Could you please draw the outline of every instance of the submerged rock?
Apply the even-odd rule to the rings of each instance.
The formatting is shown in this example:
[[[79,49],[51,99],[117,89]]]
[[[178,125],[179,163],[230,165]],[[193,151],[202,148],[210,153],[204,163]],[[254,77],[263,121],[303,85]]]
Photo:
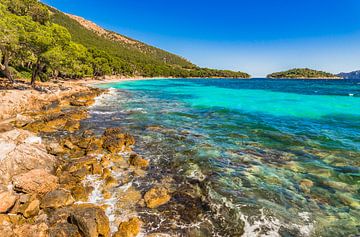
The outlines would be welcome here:
[[[129,221],[120,223],[118,230],[114,235],[113,237],[135,237],[139,234],[141,227],[142,223],[139,218],[135,217],[136,218],[131,218]]]
[[[147,168],[149,165],[149,161],[144,159],[140,156],[137,154],[131,154],[129,160],[130,165],[140,168]]]
[[[144,197],[145,202],[148,208],[156,208],[160,206],[165,204],[170,201],[171,197],[169,194],[167,189],[163,187],[154,187],[147,192]]]

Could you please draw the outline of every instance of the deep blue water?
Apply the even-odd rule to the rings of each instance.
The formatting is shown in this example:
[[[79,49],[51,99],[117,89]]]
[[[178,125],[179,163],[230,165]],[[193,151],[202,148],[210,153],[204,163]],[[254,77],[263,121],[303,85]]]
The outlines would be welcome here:
[[[161,211],[157,214],[169,222],[177,223],[178,228],[163,223],[156,230],[178,233],[192,223],[197,225],[188,236],[239,236],[244,232],[244,236],[354,236],[360,233],[360,80],[273,80],[255,79],[251,80],[209,79],[159,80],[127,81],[98,85],[103,88],[112,88],[110,94],[101,97],[93,108],[88,125],[100,130],[112,126],[121,126],[137,137],[137,151],[153,163],[147,179],[148,185],[170,175],[179,185],[179,189],[193,190],[197,195],[191,195],[191,201],[196,200],[200,205],[192,208],[201,210],[193,219],[187,220],[179,207],[181,203],[191,202],[181,194],[173,198],[179,205],[167,206],[172,212]],[[144,218],[155,213],[144,213]],[[146,181],[143,187],[139,184],[139,188],[147,188]],[[144,228],[155,229],[150,224]],[[174,218],[175,212],[179,215],[178,219]]]

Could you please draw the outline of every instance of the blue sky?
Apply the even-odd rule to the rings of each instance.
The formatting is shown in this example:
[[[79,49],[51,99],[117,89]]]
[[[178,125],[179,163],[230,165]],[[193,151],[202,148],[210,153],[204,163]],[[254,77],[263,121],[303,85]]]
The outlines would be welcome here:
[[[255,76],[263,76],[274,71],[283,70],[295,67],[307,67],[334,72],[360,70],[360,0],[224,0],[220,1],[208,0],[184,0],[180,1],[162,0],[43,0],[43,1],[65,12],[75,14],[86,18],[106,28],[178,54],[187,58],[199,66],[246,71]]]

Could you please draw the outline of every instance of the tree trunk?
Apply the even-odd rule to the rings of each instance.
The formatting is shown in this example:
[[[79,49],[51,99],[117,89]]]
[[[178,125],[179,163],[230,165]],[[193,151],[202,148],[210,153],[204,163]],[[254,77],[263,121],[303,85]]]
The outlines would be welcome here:
[[[1,64],[0,65],[0,69],[1,71],[5,76],[11,83],[14,83],[14,79],[11,72],[9,65],[9,61],[10,61],[9,57],[7,53],[4,53]]]
[[[40,62],[38,61],[37,63],[33,65],[33,69],[31,81],[31,86],[34,87],[35,87],[35,83],[39,73],[40,67]]]

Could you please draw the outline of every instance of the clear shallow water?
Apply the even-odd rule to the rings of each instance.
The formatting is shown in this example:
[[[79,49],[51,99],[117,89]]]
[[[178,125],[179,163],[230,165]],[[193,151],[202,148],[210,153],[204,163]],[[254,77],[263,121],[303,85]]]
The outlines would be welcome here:
[[[92,117],[84,124],[99,131],[107,127],[121,126],[137,137],[137,151],[152,161],[152,165],[147,178],[133,181],[142,191],[163,178],[171,176],[178,185],[172,202],[158,211],[138,210],[150,223],[145,226],[148,232],[170,232],[184,236],[296,236],[354,236],[360,233],[360,81],[320,80],[261,80],[188,79],[184,80],[161,80],[131,81],[98,85],[103,88],[113,88],[110,94],[101,97],[91,111]]]

